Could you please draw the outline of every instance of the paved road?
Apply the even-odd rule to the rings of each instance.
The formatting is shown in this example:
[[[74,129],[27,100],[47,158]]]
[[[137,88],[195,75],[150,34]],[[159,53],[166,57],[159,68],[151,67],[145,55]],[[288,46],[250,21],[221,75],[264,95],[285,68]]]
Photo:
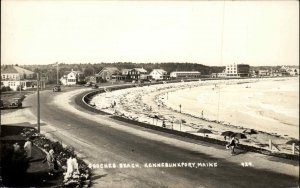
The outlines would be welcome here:
[[[112,169],[101,169],[95,170],[96,176],[94,176],[95,182],[94,187],[195,187],[288,187],[297,185],[298,177],[295,177],[266,170],[258,169],[251,167],[246,168],[241,166],[240,163],[229,162],[226,158],[217,158],[207,154],[205,151],[197,151],[186,148],[178,147],[170,143],[160,142],[154,139],[129,133],[116,128],[107,121],[108,117],[91,112],[87,112],[90,118],[81,117],[69,111],[54,105],[53,100],[55,97],[59,97],[60,93],[53,93],[50,91],[44,91],[40,93],[42,106],[41,107],[41,115],[42,121],[62,131],[55,131],[51,133],[55,137],[61,140],[66,144],[71,145],[91,163],[138,163],[142,166],[145,163],[174,162],[218,162],[218,168],[134,168],[124,169],[120,168]],[[160,136],[175,138],[177,136],[171,136],[166,133],[161,133],[114,120],[109,120],[115,124],[118,123],[140,131],[145,131],[154,133]],[[24,107],[28,106],[31,111],[36,115],[36,95],[30,95],[24,102]],[[104,118],[102,123],[91,120],[95,118]],[[46,131],[46,126],[40,128]],[[80,110],[85,111],[79,107],[75,107]],[[220,149],[220,146],[212,146]],[[52,129],[47,128],[48,131]]]

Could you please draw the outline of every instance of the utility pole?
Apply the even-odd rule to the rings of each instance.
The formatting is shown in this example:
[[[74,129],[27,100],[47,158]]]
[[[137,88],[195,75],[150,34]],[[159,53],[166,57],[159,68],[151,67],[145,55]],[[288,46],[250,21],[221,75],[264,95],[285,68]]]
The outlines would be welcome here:
[[[57,86],[59,84],[58,81],[59,76],[58,67],[58,62],[56,62],[57,70]]]
[[[180,114],[181,112],[181,104],[179,105],[180,109]]]
[[[21,97],[21,92],[22,88],[21,83],[21,75],[19,73],[19,87],[20,95]]]
[[[40,133],[40,102],[39,87],[40,87],[39,84],[40,86],[39,80],[40,82],[40,76],[38,72],[37,75],[37,119],[38,133]]]

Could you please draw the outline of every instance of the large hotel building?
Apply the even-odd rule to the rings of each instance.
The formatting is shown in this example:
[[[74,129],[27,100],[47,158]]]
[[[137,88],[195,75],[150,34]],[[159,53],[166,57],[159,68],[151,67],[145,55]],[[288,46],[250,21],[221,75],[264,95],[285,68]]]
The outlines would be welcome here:
[[[247,64],[231,64],[226,66],[225,73],[226,77],[249,77],[250,71],[250,66]]]

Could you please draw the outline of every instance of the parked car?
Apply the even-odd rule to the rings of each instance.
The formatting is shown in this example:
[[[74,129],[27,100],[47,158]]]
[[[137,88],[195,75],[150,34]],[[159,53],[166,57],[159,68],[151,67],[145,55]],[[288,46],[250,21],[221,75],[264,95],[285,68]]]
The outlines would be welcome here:
[[[13,98],[14,99],[10,99],[8,105],[9,108],[15,108],[22,107],[22,103],[19,99]]]
[[[12,100],[15,100],[19,102],[20,103],[22,103],[23,99],[24,98],[18,97],[14,97],[16,98],[12,98]]]
[[[57,92],[61,91],[61,89],[60,85],[56,85],[55,87],[54,85],[53,92]]]
[[[90,82],[88,82],[83,86],[88,87],[92,86],[92,83]]]
[[[100,87],[96,84],[95,84],[91,87],[94,89],[96,89]]]

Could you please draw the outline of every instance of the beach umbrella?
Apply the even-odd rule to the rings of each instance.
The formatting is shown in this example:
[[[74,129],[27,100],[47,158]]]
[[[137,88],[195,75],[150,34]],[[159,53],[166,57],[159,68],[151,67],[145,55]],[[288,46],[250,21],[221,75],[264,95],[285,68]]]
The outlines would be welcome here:
[[[154,114],[153,114],[149,116],[155,119],[162,119],[164,117],[162,115]]]
[[[234,133],[229,137],[234,137],[238,139],[247,139],[246,135],[242,133]]]
[[[287,142],[285,143],[291,145],[294,143],[296,146],[299,146],[299,140],[293,139],[291,140],[290,140]]]
[[[226,132],[222,132],[221,135],[224,136],[230,136],[235,132],[229,131],[224,131]]]
[[[199,133],[203,133],[205,137],[205,134],[210,134],[213,132],[211,130],[203,128],[200,129],[196,132]]]
[[[243,131],[243,133],[251,135],[254,134],[258,134],[258,132],[256,130],[252,129],[247,129]]]
[[[235,132],[229,131],[224,131],[226,132],[222,132],[221,135],[224,136],[225,141],[227,136],[229,137]]]

